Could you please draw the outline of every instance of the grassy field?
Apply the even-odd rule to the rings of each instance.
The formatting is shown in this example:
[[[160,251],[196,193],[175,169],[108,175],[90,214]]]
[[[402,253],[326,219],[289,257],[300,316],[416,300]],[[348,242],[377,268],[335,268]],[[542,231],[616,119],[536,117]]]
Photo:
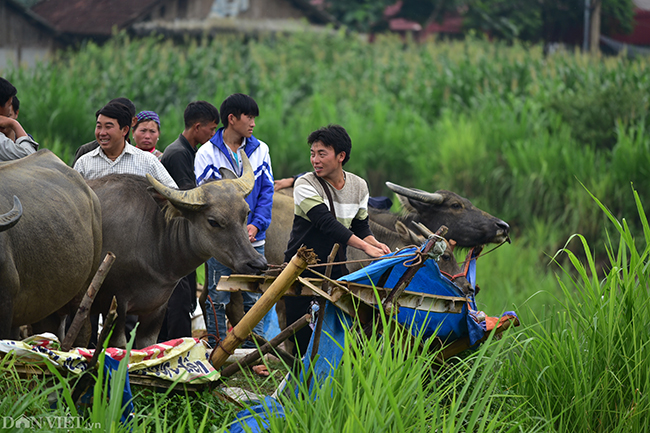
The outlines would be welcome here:
[[[57,61],[28,70],[12,68],[1,73],[19,88],[22,124],[41,144],[69,162],[76,147],[93,139],[94,112],[112,97],[128,96],[140,110],[156,110],[162,117],[161,143],[171,143],[182,129],[182,109],[192,100],[205,99],[218,106],[225,96],[238,91],[251,94],[261,107],[255,135],[269,144],[276,179],[309,169],[307,134],[328,123],[341,123],[352,135],[353,149],[348,169],[367,178],[373,195],[388,194],[382,183],[387,180],[431,191],[442,189],[453,190],[512,225],[513,241],[478,259],[479,307],[491,315],[514,309],[523,321],[520,328],[453,363],[439,380],[425,381],[432,358],[395,353],[372,341],[349,346],[347,355],[359,373],[343,370],[321,393],[315,404],[305,395],[287,402],[287,421],[273,421],[272,431],[472,431],[643,432],[650,424],[648,414],[648,242],[650,238],[643,203],[650,203],[650,140],[648,136],[649,60],[591,57],[569,52],[543,57],[540,47],[495,44],[480,40],[411,44],[387,36],[370,45],[339,32],[326,35],[277,35],[252,39],[224,37],[178,46],[156,38],[132,40],[121,34],[103,46],[87,44],[78,51],[61,53]],[[235,413],[223,408],[224,418],[218,418],[204,405],[178,404],[160,424],[140,419],[134,431],[170,431],[181,425],[190,432],[223,428]],[[7,413],[44,406],[47,390],[7,393],[0,406]],[[5,390],[25,385],[12,381]]]

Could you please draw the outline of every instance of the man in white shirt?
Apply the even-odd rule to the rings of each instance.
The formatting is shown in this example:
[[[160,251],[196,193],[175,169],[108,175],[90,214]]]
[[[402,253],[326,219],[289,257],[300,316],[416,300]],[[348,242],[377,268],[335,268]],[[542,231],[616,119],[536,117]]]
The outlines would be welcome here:
[[[116,173],[121,174],[127,173],[144,176],[148,173],[165,185],[174,188],[178,188],[175,182],[161,163],[153,154],[138,149],[126,142],[125,138],[128,134],[131,126],[131,115],[129,109],[123,104],[112,102],[96,112],[96,122],[95,137],[100,146],[79,158],[73,168],[82,174],[85,179],[89,180]]]
[[[8,81],[0,76],[0,161],[8,161],[18,159],[29,155],[37,151],[39,146],[25,131],[18,121],[9,117],[12,112],[12,102],[17,93],[16,88]],[[15,141],[8,137],[8,135],[15,137]]]

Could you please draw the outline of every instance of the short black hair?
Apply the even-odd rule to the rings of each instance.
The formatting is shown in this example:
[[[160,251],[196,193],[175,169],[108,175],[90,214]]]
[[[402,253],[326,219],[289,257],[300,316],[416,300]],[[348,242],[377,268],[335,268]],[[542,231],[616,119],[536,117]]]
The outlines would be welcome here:
[[[20,106],[20,102],[17,96],[14,95],[13,98],[12,103],[12,107],[15,114],[16,114],[19,112]]]
[[[257,117],[259,116],[259,109],[257,104],[253,98],[247,95],[240,93],[235,93],[226,98],[221,105],[219,110],[221,114],[221,120],[224,128],[228,128],[228,118],[230,114],[232,114],[239,119],[242,114]]]
[[[326,147],[332,147],[337,155],[342,152],[346,153],[345,159],[344,159],[342,164],[345,165],[350,158],[351,148],[351,138],[345,129],[339,125],[331,124],[312,132],[308,137],[308,143],[310,146],[314,143],[318,141],[322,142]]]
[[[188,104],[184,112],[184,122],[186,130],[196,123],[206,124],[214,121],[218,126],[220,117],[218,109],[211,104],[205,101],[195,101]]]
[[[113,99],[108,103],[119,103],[125,105],[129,110],[131,114],[131,118],[135,117],[136,115],[136,108],[134,103],[129,99],[125,97],[120,97]]]
[[[110,102],[102,108],[96,112],[96,119],[100,114],[108,117],[117,120],[121,130],[124,126],[128,126],[130,131],[132,120],[129,108],[123,104],[114,102]]]
[[[4,78],[0,77],[0,106],[6,104],[9,99],[17,94],[17,90],[9,81]]]

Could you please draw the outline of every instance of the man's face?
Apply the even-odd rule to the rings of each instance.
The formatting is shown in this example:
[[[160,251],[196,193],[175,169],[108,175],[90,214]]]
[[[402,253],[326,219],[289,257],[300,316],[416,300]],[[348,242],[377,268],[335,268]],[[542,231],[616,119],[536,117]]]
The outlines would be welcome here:
[[[315,141],[311,147],[311,156],[310,160],[317,176],[325,179],[329,178],[338,170],[342,167],[342,163],[345,158],[345,152],[341,152],[337,155],[333,148],[325,145],[320,141]]]
[[[12,105],[13,100],[13,96],[11,96],[4,105],[0,106],[0,115],[8,117],[10,117],[13,112]]]
[[[229,121],[231,121],[230,128],[231,128],[240,135],[247,138],[251,137],[255,126],[255,117],[250,115],[243,114],[238,118],[231,114],[229,117]]]
[[[214,121],[207,123],[199,123],[195,124],[195,129],[196,133],[195,136],[198,142],[199,143],[203,144],[210,140],[214,135],[217,128],[217,123]]]
[[[95,133],[95,137],[105,154],[109,156],[115,155],[116,156],[120,154],[124,146],[124,138],[128,131],[128,126],[120,128],[117,119],[111,118],[100,114],[97,118]]]

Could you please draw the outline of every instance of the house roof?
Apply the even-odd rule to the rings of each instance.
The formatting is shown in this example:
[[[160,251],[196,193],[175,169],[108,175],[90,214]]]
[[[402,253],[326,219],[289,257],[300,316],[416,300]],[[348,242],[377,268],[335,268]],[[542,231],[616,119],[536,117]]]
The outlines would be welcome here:
[[[162,0],[44,0],[33,6],[32,11],[50,23],[53,27],[62,32],[82,35],[103,36],[111,36],[113,26],[123,28],[127,26],[133,21],[150,11],[152,6]]]
[[[22,14],[27,20],[36,26],[51,34],[55,37],[59,37],[61,35],[57,31],[48,21],[44,19],[40,16],[27,8],[22,4],[17,1],[13,0],[6,0],[6,4],[11,7],[15,9],[18,13]]]

